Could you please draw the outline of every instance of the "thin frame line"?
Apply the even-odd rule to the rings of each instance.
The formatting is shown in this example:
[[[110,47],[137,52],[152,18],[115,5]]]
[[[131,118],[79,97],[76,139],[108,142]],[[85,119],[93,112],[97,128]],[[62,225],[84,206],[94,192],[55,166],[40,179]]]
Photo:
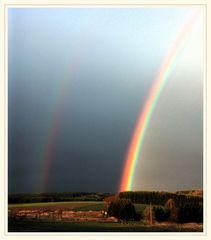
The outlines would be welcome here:
[[[205,92],[205,96],[202,97],[206,99],[206,105],[203,100],[203,115],[205,123],[204,124],[207,128],[207,119],[206,108],[204,113],[204,108],[207,107],[207,4],[146,4],[101,4],[96,4],[92,3],[80,4],[75,3],[71,4],[33,4],[35,3],[30,4],[26,4],[3,4],[4,8],[4,91],[5,89],[4,96],[4,100],[6,100],[7,105],[6,107],[4,103],[4,114],[7,113],[7,121],[8,119],[8,84],[6,84],[6,77],[8,82],[8,72],[6,73],[6,66],[8,71],[8,55],[7,57],[7,65],[6,62],[6,52],[8,54],[8,41],[6,41],[6,28],[8,31],[8,22],[5,18],[9,16],[6,13],[11,6],[28,6],[40,6],[40,8],[47,6],[82,6],[86,7],[89,6],[101,7],[102,6],[111,6],[111,8],[114,6],[153,6],[199,6],[205,6],[205,13],[204,17],[205,21],[205,60],[205,74],[203,82],[205,82],[206,87],[204,92]],[[56,232],[49,232],[45,234],[44,232],[27,232],[25,235],[23,232],[17,233],[18,235],[8,232],[8,223],[6,228],[7,232],[3,234],[6,236],[30,236],[35,233],[38,236],[50,236],[54,235],[59,236],[102,236],[102,235],[107,236],[207,236],[207,225],[206,228],[206,233],[204,230],[204,221],[203,223],[203,232],[199,233],[195,232],[188,232],[187,234],[184,232],[180,233],[180,232],[165,233],[155,232],[156,233],[150,232],[146,232],[150,234],[142,232],[124,232],[124,234],[120,234],[117,232],[102,232],[69,232],[60,233]],[[4,148],[5,150],[6,146],[8,151],[8,128],[6,131],[6,120],[4,116],[4,134],[7,132],[7,144]],[[207,165],[207,150],[206,145],[203,140],[203,150],[205,147],[206,153],[205,151],[206,158],[205,165],[203,168]],[[6,163],[6,150],[4,154],[5,159],[4,164],[5,171],[8,164],[8,158]],[[207,209],[207,190],[205,195],[203,190],[203,197],[205,196],[202,201],[204,201],[206,197],[206,211]],[[207,168],[205,171],[205,184],[207,188]],[[207,144],[207,131],[204,130],[204,125],[203,127],[203,132],[205,131],[205,140]],[[7,209],[5,209],[5,214],[6,212],[8,216],[8,202],[6,201]],[[6,170],[4,173],[4,179],[6,179]],[[4,186],[8,181],[8,175],[6,180]],[[5,185],[5,190],[8,189],[8,183],[6,187]],[[9,196],[5,196],[5,201],[7,198]],[[207,219],[207,210],[206,212],[206,221]],[[7,49],[6,50],[5,45],[7,45]],[[5,134],[4,138],[5,140],[6,136]],[[204,157],[203,159],[203,165],[204,163]],[[204,168],[203,172],[204,175]],[[8,219],[7,216],[7,223]],[[80,234],[84,233],[83,235]],[[204,188],[204,182],[203,185]]]

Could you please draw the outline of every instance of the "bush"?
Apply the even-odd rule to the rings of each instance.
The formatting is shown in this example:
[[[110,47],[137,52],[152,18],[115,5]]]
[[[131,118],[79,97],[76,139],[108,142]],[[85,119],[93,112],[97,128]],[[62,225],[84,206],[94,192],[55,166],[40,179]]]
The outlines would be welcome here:
[[[126,220],[134,220],[136,217],[136,213],[134,205],[132,204],[131,200],[125,199],[115,199],[115,200],[111,202],[108,208],[108,214],[109,216],[113,216],[119,219]]]
[[[193,205],[189,204],[184,204],[186,205],[181,205],[178,210],[178,220],[180,223],[195,222],[199,223],[203,222],[203,208],[202,204],[197,204]]]
[[[143,217],[142,213],[136,213],[134,219],[134,221],[139,221],[143,219]]]
[[[153,222],[155,218],[153,209],[150,205],[150,207],[146,207],[144,210],[143,215],[144,220],[148,222],[149,223],[153,223]]]
[[[112,195],[110,196],[109,196],[103,199],[104,203],[104,207],[105,211],[108,211],[108,209],[111,203],[112,202],[116,201],[118,197],[116,195]]]
[[[170,215],[170,210],[167,209],[163,207],[153,207],[154,214],[155,218],[155,220],[160,222],[167,221],[169,219]]]
[[[170,198],[165,204],[165,208],[168,212],[169,210],[169,220],[173,222],[177,222],[178,209],[177,208],[175,203],[173,199]]]

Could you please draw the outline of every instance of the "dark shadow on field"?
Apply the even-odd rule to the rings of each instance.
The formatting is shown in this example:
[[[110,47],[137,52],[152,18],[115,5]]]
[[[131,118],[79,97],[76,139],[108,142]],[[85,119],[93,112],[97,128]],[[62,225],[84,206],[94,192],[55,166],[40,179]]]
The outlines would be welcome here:
[[[181,224],[159,225],[146,225],[140,222],[107,223],[103,222],[72,222],[38,221],[32,221],[25,220],[21,221],[8,222],[8,231],[11,232],[203,232],[203,224]]]

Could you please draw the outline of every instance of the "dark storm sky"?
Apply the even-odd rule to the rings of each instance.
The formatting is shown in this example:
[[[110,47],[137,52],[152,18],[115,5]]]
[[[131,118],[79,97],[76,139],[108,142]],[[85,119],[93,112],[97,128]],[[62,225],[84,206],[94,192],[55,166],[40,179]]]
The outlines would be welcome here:
[[[181,9],[9,9],[8,28],[9,61],[8,66],[8,108],[9,120],[8,124],[9,152],[8,166],[9,174],[9,192],[68,191],[87,191],[114,192],[118,190],[126,154],[135,123],[159,68],[168,48],[179,32],[190,9]],[[189,41],[170,77],[169,83],[161,97],[151,122],[146,138],[141,162],[137,169],[134,185],[137,189],[173,190],[202,187],[203,178],[203,116],[202,93],[203,76],[202,55],[203,49],[199,31],[202,31],[199,24]]]

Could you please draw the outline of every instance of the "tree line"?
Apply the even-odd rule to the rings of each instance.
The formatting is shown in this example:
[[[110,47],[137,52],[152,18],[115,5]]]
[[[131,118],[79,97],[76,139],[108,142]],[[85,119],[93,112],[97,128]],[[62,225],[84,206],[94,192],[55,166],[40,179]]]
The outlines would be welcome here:
[[[8,202],[9,204],[22,203],[30,203],[49,202],[55,202],[74,201],[104,201],[102,200],[111,195],[113,194],[109,193],[99,193],[93,192],[89,193],[85,192],[61,192],[63,193],[58,192],[55,192],[51,193],[39,193],[35,194],[29,193],[16,194],[12,194],[12,193],[8,195]]]
[[[183,194],[172,193],[168,192],[150,191],[128,191],[124,192],[120,192],[118,195],[119,198],[130,199],[133,203],[150,204],[150,203],[154,205],[164,205],[167,201],[169,199],[173,199],[177,206],[181,206],[185,204],[194,205],[202,204],[203,206],[203,197],[201,196],[195,196]]]
[[[105,198],[105,205],[108,212],[108,215],[116,217],[123,220],[141,220],[148,221],[151,225],[153,221],[163,222],[166,221],[182,223],[194,222],[199,223],[203,223],[203,200],[202,196],[198,196],[186,195],[179,194],[166,192],[157,192],[141,191],[139,192],[122,192],[112,197]],[[133,203],[146,204],[144,211],[140,213],[137,213]]]

